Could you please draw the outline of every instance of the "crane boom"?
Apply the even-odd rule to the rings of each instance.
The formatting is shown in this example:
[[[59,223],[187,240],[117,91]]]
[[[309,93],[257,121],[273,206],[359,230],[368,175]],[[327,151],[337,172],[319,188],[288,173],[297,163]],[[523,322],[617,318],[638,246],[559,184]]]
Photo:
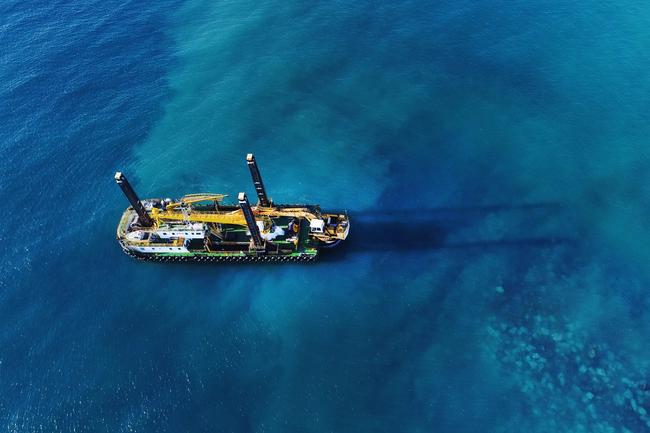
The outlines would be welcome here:
[[[151,218],[158,223],[162,221],[182,221],[208,223],[229,224],[246,226],[246,219],[241,209],[230,211],[196,211],[191,208],[183,209],[177,208],[182,204],[189,204],[195,201],[203,201],[206,199],[198,200],[192,200],[193,197],[168,205],[164,211],[157,208],[151,208]],[[285,208],[263,207],[252,207],[253,216],[265,218],[290,217],[311,219],[320,218],[320,216],[316,215],[307,208]]]
[[[186,195],[176,202],[171,203],[167,205],[167,209],[172,209],[180,206],[204,201],[208,201],[221,202],[228,195],[222,194],[201,193],[199,194],[190,194]]]
[[[254,208],[255,215],[261,215],[271,217],[279,217],[283,216],[301,218],[311,219],[320,218],[320,216],[315,214],[306,208],[289,208],[259,207]]]
[[[200,211],[200,212],[190,210],[186,212],[173,211],[167,210],[163,211],[156,208],[151,208],[151,216],[158,224],[162,221],[183,221],[207,223],[229,224],[246,226],[246,221],[241,210],[222,212],[217,211],[211,212]]]

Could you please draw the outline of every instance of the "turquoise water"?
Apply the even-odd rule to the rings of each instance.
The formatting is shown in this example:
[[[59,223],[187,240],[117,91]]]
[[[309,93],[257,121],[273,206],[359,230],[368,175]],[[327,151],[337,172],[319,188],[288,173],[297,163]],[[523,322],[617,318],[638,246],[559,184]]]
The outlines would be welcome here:
[[[15,432],[332,432],[520,432],[633,432],[650,430],[648,275],[650,159],[648,148],[650,9],[645,2],[424,2],[420,1],[315,3],[181,0],[164,2],[102,1],[9,2],[0,5],[0,218],[0,431]],[[244,161],[247,152],[255,152],[270,195],[280,202],[316,202],[325,207],[347,208],[353,218],[350,239],[314,266],[216,266],[144,264],[123,255],[114,239],[115,226],[126,203],[111,177],[116,169],[126,172],[141,196],[179,196],[187,192],[254,193]]]

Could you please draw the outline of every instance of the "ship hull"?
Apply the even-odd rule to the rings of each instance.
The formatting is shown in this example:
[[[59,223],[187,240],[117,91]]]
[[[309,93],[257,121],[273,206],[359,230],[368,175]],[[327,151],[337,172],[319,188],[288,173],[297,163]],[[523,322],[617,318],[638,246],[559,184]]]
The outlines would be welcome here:
[[[259,255],[244,253],[231,253],[227,254],[221,253],[198,253],[176,254],[158,254],[142,253],[126,249],[123,249],[124,253],[138,260],[156,262],[198,262],[205,263],[209,262],[218,263],[288,263],[286,262],[305,263],[317,261],[318,253],[295,253],[283,255],[279,254],[267,255],[269,254]]]

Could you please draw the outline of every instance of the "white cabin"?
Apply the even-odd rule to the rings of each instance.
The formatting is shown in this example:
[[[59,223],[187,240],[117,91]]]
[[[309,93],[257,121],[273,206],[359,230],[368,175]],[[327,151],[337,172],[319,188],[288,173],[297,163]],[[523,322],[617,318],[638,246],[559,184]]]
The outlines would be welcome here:
[[[185,245],[160,244],[160,245],[153,246],[149,245],[145,246],[133,245],[128,245],[127,248],[131,250],[143,253],[166,253],[170,252],[179,253],[188,253],[189,251]]]
[[[315,233],[323,233],[324,231],[324,224],[325,226],[324,220],[320,219],[314,219],[310,220],[310,232]]]
[[[173,239],[177,238],[194,239],[203,239],[206,235],[206,228],[204,224],[198,223],[182,225],[177,225],[165,227],[159,227],[154,233],[162,239]]]

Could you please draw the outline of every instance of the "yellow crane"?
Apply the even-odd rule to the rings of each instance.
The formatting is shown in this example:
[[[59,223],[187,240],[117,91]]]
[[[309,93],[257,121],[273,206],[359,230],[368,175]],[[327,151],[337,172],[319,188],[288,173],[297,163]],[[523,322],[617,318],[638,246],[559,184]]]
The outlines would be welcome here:
[[[180,206],[198,202],[209,200],[213,197],[218,197],[222,198],[226,195],[201,195],[202,199],[197,195],[188,199],[187,196],[177,202],[169,203],[164,210],[153,207],[150,212],[151,217],[159,226],[161,221],[182,221],[208,223],[229,224],[246,226],[247,224],[243,213],[241,209],[230,211],[196,211],[190,207],[184,208]],[[286,208],[264,207],[257,206],[252,208],[253,214],[263,220],[276,217],[290,217],[312,219],[316,219],[321,217],[311,212],[306,208]]]
[[[178,209],[179,203],[172,203],[163,210],[156,208],[152,208],[150,214],[157,226],[163,221],[182,221],[206,223],[241,225],[246,226],[247,224],[242,211],[240,209],[232,211],[195,211],[190,208]]]
[[[201,193],[195,194],[188,194],[181,198],[179,201],[168,204],[166,208],[169,209],[173,209],[178,207],[182,205],[188,205],[199,202],[206,201],[213,201],[217,203],[222,201],[227,195],[223,194]]]
[[[177,221],[201,223],[236,225],[245,227],[249,225],[242,209],[231,210],[227,211],[223,210],[207,211],[191,209],[191,206],[181,207],[179,202],[168,204],[164,211],[155,207],[151,209],[150,216],[156,226],[160,226],[164,221]],[[290,217],[307,220],[322,219],[326,220],[330,217],[340,218],[345,216],[333,214],[316,214],[307,208],[289,208],[256,206],[250,208],[253,218],[257,221],[263,221],[266,228],[272,226],[271,219],[279,217]],[[345,239],[347,232],[346,226],[338,225],[334,228],[327,227],[320,233],[311,233],[315,237],[327,241],[333,238]],[[205,201],[199,200],[197,194],[194,202]],[[224,196],[222,195],[209,195],[209,197]],[[187,205],[189,200],[184,200]]]

